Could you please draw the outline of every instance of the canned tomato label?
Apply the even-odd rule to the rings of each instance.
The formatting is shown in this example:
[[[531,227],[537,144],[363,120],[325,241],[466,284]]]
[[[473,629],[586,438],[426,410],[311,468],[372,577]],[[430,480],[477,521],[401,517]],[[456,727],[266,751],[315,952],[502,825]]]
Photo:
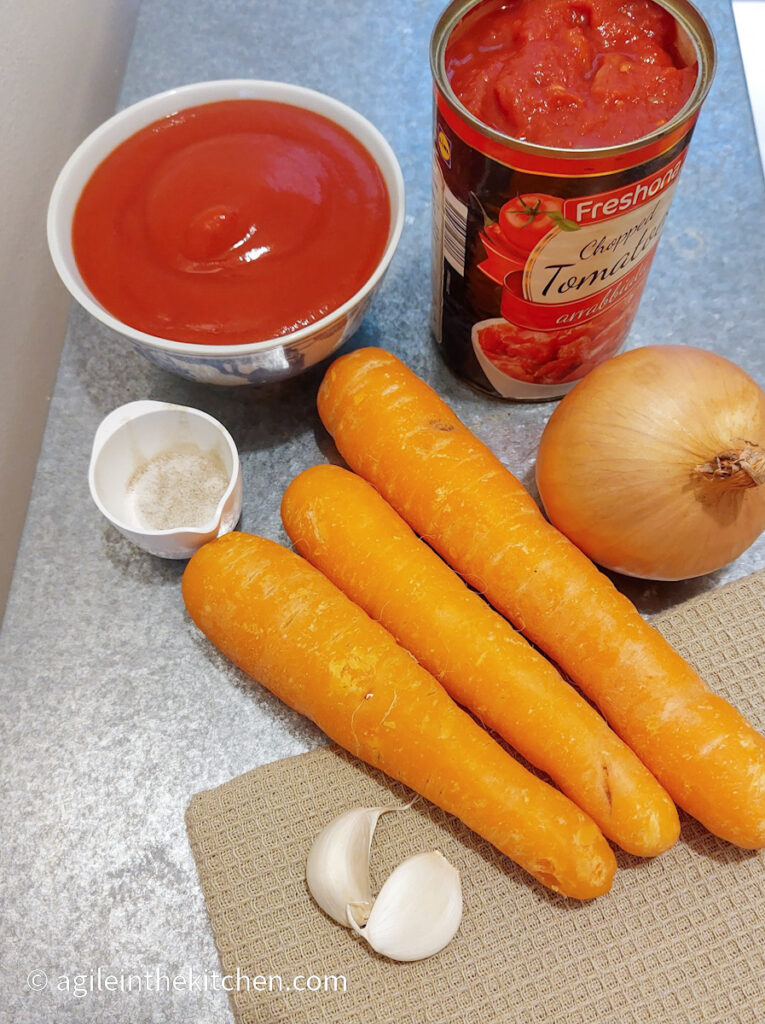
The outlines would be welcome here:
[[[698,110],[711,82],[714,54],[712,39],[698,12],[683,0],[665,4],[677,21],[679,39],[698,68],[690,100],[660,130],[631,143],[594,149],[554,148],[513,139],[482,123],[460,103],[447,80],[444,56],[452,32],[466,15],[488,5],[455,0],[440,18],[430,46],[435,88],[433,176],[433,279],[432,330],[449,367],[472,386],[499,397],[529,400],[555,398],[565,393],[594,366],[620,351],[630,329],[687,151]]]

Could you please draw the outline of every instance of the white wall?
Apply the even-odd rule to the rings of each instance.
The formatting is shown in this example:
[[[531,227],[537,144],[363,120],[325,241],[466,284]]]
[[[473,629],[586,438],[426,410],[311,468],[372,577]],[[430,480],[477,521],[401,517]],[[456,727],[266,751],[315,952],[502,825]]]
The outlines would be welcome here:
[[[0,190],[2,217],[0,236],[0,542],[0,617],[5,605],[64,334],[69,299],[49,260],[45,239],[45,218],[48,195],[60,167],[81,139],[114,111],[140,0],[25,0],[3,5],[0,38],[0,137]]]

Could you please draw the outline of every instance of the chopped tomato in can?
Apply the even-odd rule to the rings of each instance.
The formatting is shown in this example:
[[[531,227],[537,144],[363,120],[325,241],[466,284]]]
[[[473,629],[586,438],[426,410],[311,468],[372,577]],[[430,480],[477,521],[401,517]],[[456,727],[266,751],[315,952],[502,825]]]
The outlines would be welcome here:
[[[430,47],[435,91],[433,182],[433,331],[449,367],[474,387],[500,397],[531,400],[559,397],[596,365],[618,352],[627,337],[680,173],[699,109],[711,83],[715,47],[706,24],[688,0],[474,0],[454,0],[439,19]]]

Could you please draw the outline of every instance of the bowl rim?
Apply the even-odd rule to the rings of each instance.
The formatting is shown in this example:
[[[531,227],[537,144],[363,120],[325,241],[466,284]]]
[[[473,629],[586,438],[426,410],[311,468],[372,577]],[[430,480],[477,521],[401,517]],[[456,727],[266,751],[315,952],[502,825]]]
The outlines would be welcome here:
[[[349,105],[317,90],[277,80],[236,78],[189,83],[153,94],[122,109],[103,122],[78,145],[59,172],[49,199],[46,224],[48,248],[57,273],[72,297],[101,323],[134,342],[178,356],[204,356],[211,359],[250,355],[301,342],[329,328],[356,308],[377,286],[387,270],[400,240],[405,216],[405,187],[401,168],[391,144],[374,124]],[[341,305],[307,326],[286,334],[258,341],[224,345],[180,342],[144,332],[124,323],[103,307],[78,281],[69,264],[75,264],[71,243],[71,217],[66,221],[67,236],[62,239],[58,216],[63,197],[71,178],[84,163],[93,162],[87,180],[102,160],[91,161],[91,153],[106,135],[144,111],[148,114],[175,98],[180,102],[176,110],[226,99],[266,99],[308,109],[338,123],[364,146],[383,176],[388,193],[391,219],[387,243],[374,271],[361,287]],[[155,117],[149,116],[125,133],[111,149],[153,121],[169,115],[157,112]],[[369,146],[370,138],[385,156],[390,167],[384,168]],[[338,113],[353,124],[351,128],[332,115]]]

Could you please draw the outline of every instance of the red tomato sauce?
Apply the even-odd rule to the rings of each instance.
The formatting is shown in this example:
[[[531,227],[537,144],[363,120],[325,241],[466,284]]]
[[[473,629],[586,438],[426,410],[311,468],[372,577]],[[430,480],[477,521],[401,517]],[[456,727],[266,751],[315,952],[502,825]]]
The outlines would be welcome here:
[[[678,52],[675,21],[670,13],[649,0],[510,0],[501,6],[481,4],[454,29],[446,49],[446,73],[453,91],[466,108],[484,124],[514,138],[546,146],[570,148],[593,148],[615,145],[642,138],[665,124],[688,101],[697,78],[697,64],[686,65]]]
[[[75,259],[87,287],[108,312],[136,329],[176,341],[209,344],[238,344],[285,336],[322,318],[351,298],[374,272],[386,246],[390,222],[390,201],[382,174],[368,151],[343,128],[321,115],[288,104],[242,98],[189,108],[147,126],[116,148],[95,171],[83,190],[74,216],[72,238]]]

